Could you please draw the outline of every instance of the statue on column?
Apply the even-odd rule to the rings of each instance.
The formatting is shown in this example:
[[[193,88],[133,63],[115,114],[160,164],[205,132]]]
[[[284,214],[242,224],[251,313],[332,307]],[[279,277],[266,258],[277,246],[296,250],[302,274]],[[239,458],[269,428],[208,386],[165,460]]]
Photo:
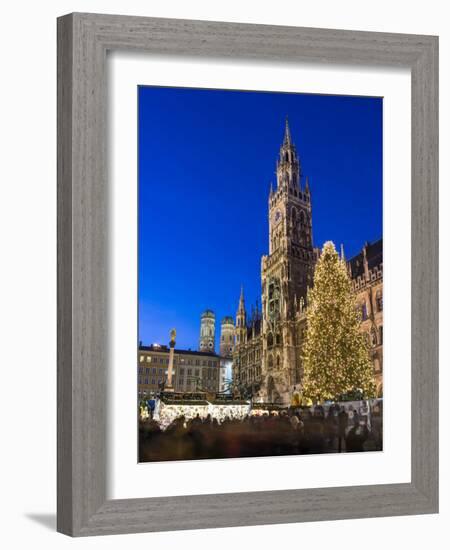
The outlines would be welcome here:
[[[176,335],[176,330],[174,327],[170,332],[170,347],[174,347],[176,343],[175,341]]]
[[[167,375],[167,382],[165,386],[165,391],[173,391],[173,387],[172,380],[173,376],[174,354],[175,343],[176,334],[176,330],[172,329],[170,332],[170,344],[169,361]]]

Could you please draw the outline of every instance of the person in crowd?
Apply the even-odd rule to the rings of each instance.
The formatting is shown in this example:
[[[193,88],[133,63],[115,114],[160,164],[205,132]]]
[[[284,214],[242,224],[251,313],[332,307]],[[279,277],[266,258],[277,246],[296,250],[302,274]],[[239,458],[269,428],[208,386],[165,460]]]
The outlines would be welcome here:
[[[189,419],[183,416],[176,417],[164,430],[155,420],[148,420],[140,423],[140,455],[143,461],[182,460],[201,458],[223,458],[253,456],[276,456],[294,454],[310,454],[314,453],[374,450],[381,450],[381,440],[375,439],[363,421],[349,427],[348,413],[343,406],[333,405],[327,409],[323,407],[310,408],[302,407],[248,414],[244,417],[239,417],[232,411],[228,414],[224,412],[219,419],[210,415],[203,418],[198,414]]]
[[[342,452],[342,443],[345,441],[346,431],[348,424],[348,414],[343,406],[342,406],[340,411],[338,415],[338,452]]]
[[[366,422],[362,421],[357,425],[354,425],[349,431],[346,437],[346,450],[349,452],[360,452],[364,451],[364,444],[368,438],[369,432]]]

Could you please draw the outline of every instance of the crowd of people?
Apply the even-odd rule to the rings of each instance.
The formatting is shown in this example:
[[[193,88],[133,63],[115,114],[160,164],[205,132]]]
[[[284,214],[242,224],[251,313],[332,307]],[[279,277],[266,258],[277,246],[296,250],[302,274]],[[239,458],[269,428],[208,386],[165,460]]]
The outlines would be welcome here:
[[[220,423],[209,415],[202,419],[199,415],[188,420],[182,415],[177,418],[163,431],[158,422],[150,419],[140,423],[139,438],[139,454],[141,462],[152,461],[269,456],[382,450],[382,414],[379,408],[369,416],[359,414],[357,409],[348,411],[341,405],[332,405],[327,411],[319,405],[313,409],[292,408],[278,412],[267,412],[256,415],[248,415],[242,420],[226,418]]]

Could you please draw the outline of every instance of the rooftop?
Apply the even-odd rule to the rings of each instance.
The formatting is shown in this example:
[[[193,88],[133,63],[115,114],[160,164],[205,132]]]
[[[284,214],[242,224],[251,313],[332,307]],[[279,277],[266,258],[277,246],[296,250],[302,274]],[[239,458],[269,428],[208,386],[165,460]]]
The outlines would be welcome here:
[[[366,254],[369,270],[371,270],[375,267],[379,267],[383,262],[383,253],[382,238],[372,243],[366,243]],[[348,263],[351,268],[351,275],[353,279],[364,274],[364,255],[362,250],[361,252],[349,260]]]
[[[215,314],[213,310],[208,309],[204,311],[203,312],[201,315],[202,319],[204,317],[208,317],[215,318]]]
[[[194,355],[199,356],[219,358],[219,355],[213,352],[206,352],[188,349],[188,350],[179,349],[175,348],[174,350],[175,354]],[[149,351],[163,353],[169,353],[170,350],[168,346],[164,345],[152,345],[148,346],[140,345],[139,347],[139,351]]]

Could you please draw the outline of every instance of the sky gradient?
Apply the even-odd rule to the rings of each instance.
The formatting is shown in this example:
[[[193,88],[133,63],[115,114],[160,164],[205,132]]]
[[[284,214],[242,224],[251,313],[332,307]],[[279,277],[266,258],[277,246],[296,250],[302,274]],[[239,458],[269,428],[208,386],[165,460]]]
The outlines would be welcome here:
[[[322,246],[325,241],[332,240],[338,249],[343,242],[347,259],[359,252],[365,241],[373,241],[382,237],[382,98],[149,87],[138,87],[139,143],[139,339],[146,345],[156,342],[167,344],[171,327],[177,328],[177,348],[198,349],[201,311],[209,307],[216,312],[216,352],[219,344],[220,320],[226,315],[235,316],[241,283],[244,287],[247,310],[260,298],[260,274],[261,256],[268,253],[268,197],[270,182],[276,185],[275,164],[283,137],[285,120],[288,115],[291,134],[299,155],[303,173],[309,177],[312,199],[313,246]]]

